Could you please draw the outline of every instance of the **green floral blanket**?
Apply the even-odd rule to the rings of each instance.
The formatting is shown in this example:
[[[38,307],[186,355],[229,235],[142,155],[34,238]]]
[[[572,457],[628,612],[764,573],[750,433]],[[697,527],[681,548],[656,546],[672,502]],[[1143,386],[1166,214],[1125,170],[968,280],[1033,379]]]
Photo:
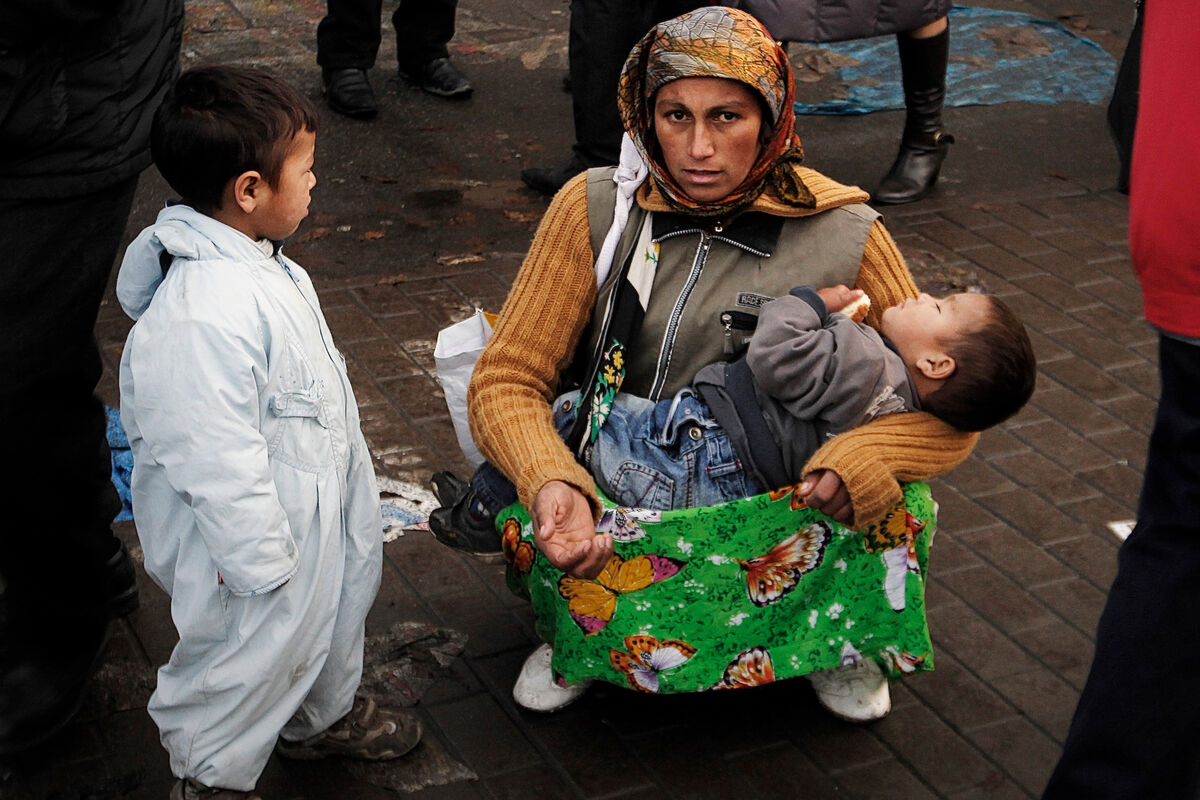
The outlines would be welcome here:
[[[554,646],[553,668],[568,683],[597,679],[649,692],[668,693],[747,687],[834,667],[873,657],[891,676],[934,667],[925,614],[924,583],[936,512],[927,484],[907,484],[904,499],[882,522],[863,531],[851,531],[799,502],[791,487],[718,506],[661,512],[616,507],[607,501],[598,529],[614,534],[615,555],[596,580],[580,580],[556,571],[534,547],[529,515],[518,503],[500,514],[509,587],[532,601],[539,634]]]

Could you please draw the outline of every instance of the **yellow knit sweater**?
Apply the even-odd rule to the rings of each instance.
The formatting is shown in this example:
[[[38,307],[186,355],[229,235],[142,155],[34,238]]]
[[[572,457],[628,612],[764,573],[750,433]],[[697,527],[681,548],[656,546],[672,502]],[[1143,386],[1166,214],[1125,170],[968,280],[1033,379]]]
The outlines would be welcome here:
[[[554,198],[540,224],[526,258],[500,314],[494,335],[478,362],[467,396],[472,433],[484,456],[514,480],[520,501],[528,508],[540,488],[553,479],[577,486],[599,510],[593,478],[573,457],[556,432],[548,402],[555,396],[560,373],[569,365],[597,298],[587,210],[585,175],[572,179]],[[829,468],[841,477],[853,501],[856,529],[877,521],[903,497],[899,482],[924,479],[947,472],[968,457],[979,436],[958,431],[925,412],[889,415],[832,439],[813,455],[803,473]],[[855,285],[873,300],[867,323],[878,327],[880,311],[918,293],[893,239],[878,221],[870,232]],[[806,168],[802,177],[817,201],[815,209],[797,209],[764,194],[750,208],[783,217],[805,216],[868,198],[862,190],[840,184]],[[639,205],[651,211],[670,210],[660,194],[648,181],[636,196]]]

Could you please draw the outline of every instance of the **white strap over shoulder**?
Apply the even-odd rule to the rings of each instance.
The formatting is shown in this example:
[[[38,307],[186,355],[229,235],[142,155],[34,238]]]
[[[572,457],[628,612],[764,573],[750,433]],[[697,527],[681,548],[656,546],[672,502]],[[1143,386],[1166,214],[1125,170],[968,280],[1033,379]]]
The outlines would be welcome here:
[[[606,235],[595,263],[595,271],[598,288],[604,283],[611,269],[618,243],[626,226],[636,191],[645,180],[648,174],[648,168],[628,133],[623,133],[619,163],[612,180],[618,185],[612,223]]]

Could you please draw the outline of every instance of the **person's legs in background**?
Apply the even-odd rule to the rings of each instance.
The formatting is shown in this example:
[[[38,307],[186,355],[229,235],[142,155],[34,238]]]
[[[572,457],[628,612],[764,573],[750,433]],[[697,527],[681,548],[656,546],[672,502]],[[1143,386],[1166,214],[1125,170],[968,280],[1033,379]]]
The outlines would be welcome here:
[[[401,0],[392,18],[397,37],[397,55],[401,75],[426,92],[447,98],[462,99],[470,96],[473,88],[466,77],[450,60],[446,45],[454,37],[457,0]]]
[[[81,700],[87,682],[104,651],[110,615],[127,613],[137,606],[135,576],[127,553],[110,526],[121,506],[112,483],[104,408],[93,393],[102,368],[92,330],[138,182],[133,177],[109,189],[66,200],[13,200],[0,202],[0,236],[8,245],[0,266],[0,404],[12,466],[4,487],[9,500],[0,537],[0,754],[25,749],[47,738],[71,719]]]
[[[1200,696],[1193,688],[1192,672],[1200,661],[1200,640],[1195,625],[1200,616],[1200,463],[1195,456],[1200,450],[1200,346],[1161,336],[1159,350],[1161,393],[1147,459],[1136,528],[1120,549],[1118,572],[1099,623],[1092,666],[1073,719],[1061,759],[1043,795],[1048,800],[1123,798],[1195,798],[1200,787]]]
[[[698,7],[694,1],[660,0],[649,2],[630,2],[626,0],[571,0],[568,54],[573,107],[575,142],[572,155],[566,162],[548,167],[529,167],[521,171],[521,179],[529,187],[545,194],[555,194],[571,177],[591,167],[617,164],[623,130],[616,103],[618,79],[631,49],[653,25]]]
[[[321,68],[326,101],[332,110],[350,117],[364,119],[377,115],[377,103],[366,73],[374,64],[381,40],[382,0],[328,0],[326,15],[317,26],[317,61]]]
[[[897,35],[906,111],[905,125],[897,158],[873,195],[873,201],[882,204],[901,204],[915,201],[927,195],[936,183],[940,169],[953,138],[942,130],[942,113],[946,91],[946,74],[949,56],[949,30],[947,17],[943,17],[929,25]]]

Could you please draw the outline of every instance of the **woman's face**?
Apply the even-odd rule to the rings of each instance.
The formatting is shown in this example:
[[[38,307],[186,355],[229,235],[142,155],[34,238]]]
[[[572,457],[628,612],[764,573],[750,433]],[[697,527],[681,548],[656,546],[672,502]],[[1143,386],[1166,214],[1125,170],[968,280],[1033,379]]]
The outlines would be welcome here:
[[[658,90],[654,103],[653,125],[667,171],[683,191],[696,201],[704,203],[719,201],[739,186],[749,173],[760,152],[763,115],[757,97],[747,85],[730,79],[710,77],[691,77],[672,81]]]

